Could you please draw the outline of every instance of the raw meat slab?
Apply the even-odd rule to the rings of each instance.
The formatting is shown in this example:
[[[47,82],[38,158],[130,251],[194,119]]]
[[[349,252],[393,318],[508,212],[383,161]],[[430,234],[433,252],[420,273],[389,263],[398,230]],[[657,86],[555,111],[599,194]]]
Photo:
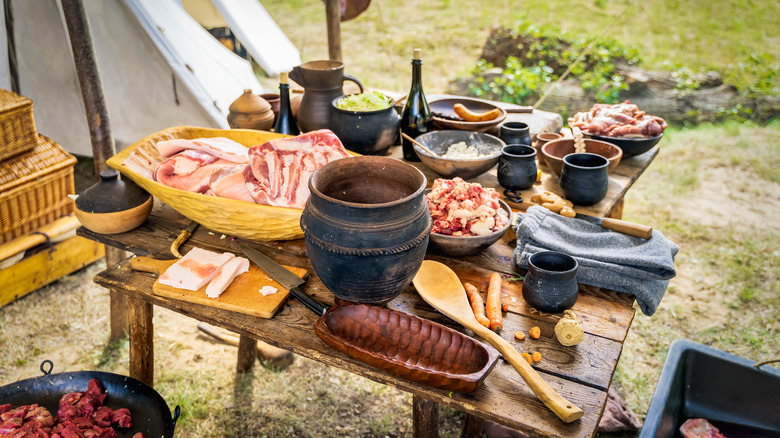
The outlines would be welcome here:
[[[254,263],[250,263],[249,271],[236,277],[227,289],[216,299],[209,298],[205,292],[207,285],[196,291],[191,291],[160,284],[158,278],[153,285],[153,293],[160,296],[265,318],[272,318],[287,300],[289,296],[289,291],[276,282]],[[171,266],[178,259],[160,260],[140,256],[131,259],[131,266],[134,270],[153,273],[159,275]],[[303,268],[284,266],[289,270],[303,279],[307,274],[307,270]],[[258,291],[265,286],[271,286],[278,289],[276,293],[264,296]]]

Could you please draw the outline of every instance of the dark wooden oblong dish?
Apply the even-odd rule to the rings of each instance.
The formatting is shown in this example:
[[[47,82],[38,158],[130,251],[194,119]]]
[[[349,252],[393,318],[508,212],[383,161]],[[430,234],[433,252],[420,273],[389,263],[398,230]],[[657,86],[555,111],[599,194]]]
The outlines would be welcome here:
[[[467,393],[475,390],[494,366],[499,356],[497,351],[459,332],[416,316],[378,306],[342,301],[319,318],[314,327],[316,334],[328,345],[355,359],[404,379],[442,389]]]

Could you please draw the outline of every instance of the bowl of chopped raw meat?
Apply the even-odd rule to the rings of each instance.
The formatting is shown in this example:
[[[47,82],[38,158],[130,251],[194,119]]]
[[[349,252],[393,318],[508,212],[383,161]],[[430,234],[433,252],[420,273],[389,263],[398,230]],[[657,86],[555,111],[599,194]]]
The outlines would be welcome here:
[[[502,148],[507,145],[500,139],[490,134],[456,130],[446,130],[442,131],[433,131],[418,136],[415,140],[436,154],[436,157],[426,151],[418,145],[414,145],[415,151],[425,165],[439,175],[445,178],[460,177],[464,179],[470,179],[485,173],[496,165],[500,157]]]
[[[655,146],[660,140],[667,125],[663,118],[647,114],[636,106],[627,100],[619,104],[595,104],[588,112],[580,112],[568,119],[569,126],[579,128],[585,136],[597,140],[611,142],[622,149],[624,159],[645,153]]]
[[[486,188],[477,183],[469,183],[457,177],[452,179],[436,179],[432,187],[426,190],[426,196],[433,223],[428,250],[435,253],[451,256],[465,256],[477,254],[497,241],[508,231],[512,221],[512,213],[510,207],[500,199],[500,195],[493,188]]]

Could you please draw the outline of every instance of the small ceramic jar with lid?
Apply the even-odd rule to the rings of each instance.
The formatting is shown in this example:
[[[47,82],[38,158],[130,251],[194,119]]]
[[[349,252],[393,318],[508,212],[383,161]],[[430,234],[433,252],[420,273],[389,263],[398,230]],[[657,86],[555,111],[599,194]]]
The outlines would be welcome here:
[[[243,129],[268,130],[272,128],[274,121],[274,114],[271,104],[261,97],[252,93],[252,89],[245,89],[243,94],[230,105],[227,120],[230,127],[234,129]]]
[[[150,214],[153,206],[153,196],[129,179],[125,181],[119,178],[119,174],[114,168],[100,172],[100,181],[84,190],[75,200],[75,215],[84,227],[94,232],[102,234],[116,234],[129,231],[141,225]]]

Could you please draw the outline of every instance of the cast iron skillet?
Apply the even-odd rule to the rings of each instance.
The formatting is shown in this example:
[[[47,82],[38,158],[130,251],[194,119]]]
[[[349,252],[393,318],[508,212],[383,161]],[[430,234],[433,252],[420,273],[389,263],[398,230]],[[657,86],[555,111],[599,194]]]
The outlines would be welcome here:
[[[175,425],[180,413],[180,407],[176,406],[172,417],[168,406],[162,396],[152,388],[138,380],[130,377],[106,372],[86,371],[51,374],[53,363],[49,360],[43,360],[40,369],[44,375],[19,381],[0,387],[0,404],[10,403],[12,408],[35,403],[46,408],[56,417],[60,398],[66,393],[86,391],[90,379],[97,378],[102,384],[108,395],[104,404],[113,409],[125,407],[130,410],[134,426],[129,429],[114,428],[120,438],[130,438],[134,433],[143,432],[150,438],[173,438]]]

